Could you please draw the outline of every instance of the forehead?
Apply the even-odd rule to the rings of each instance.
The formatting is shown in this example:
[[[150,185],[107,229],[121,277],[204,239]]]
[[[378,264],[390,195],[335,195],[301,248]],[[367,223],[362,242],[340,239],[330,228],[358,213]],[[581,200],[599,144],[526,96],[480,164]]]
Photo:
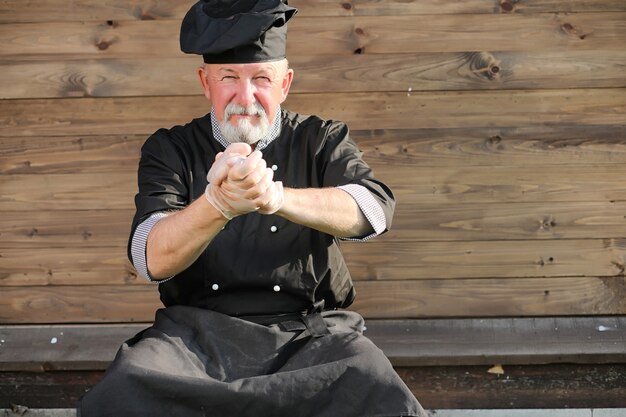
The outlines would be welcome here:
[[[256,63],[234,64],[206,64],[209,71],[217,73],[222,72],[228,72],[240,74],[254,74],[262,72],[278,73],[279,67],[277,62],[267,62],[263,63]]]

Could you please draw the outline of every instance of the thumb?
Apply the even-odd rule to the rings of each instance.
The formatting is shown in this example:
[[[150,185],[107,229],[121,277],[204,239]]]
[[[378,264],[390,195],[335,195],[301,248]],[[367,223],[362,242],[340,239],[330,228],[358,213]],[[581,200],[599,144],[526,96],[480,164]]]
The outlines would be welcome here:
[[[251,152],[252,154],[252,148],[249,144],[237,142],[238,143],[233,143],[228,146],[224,151],[224,153],[227,156],[234,154],[240,154],[238,155],[248,156]]]

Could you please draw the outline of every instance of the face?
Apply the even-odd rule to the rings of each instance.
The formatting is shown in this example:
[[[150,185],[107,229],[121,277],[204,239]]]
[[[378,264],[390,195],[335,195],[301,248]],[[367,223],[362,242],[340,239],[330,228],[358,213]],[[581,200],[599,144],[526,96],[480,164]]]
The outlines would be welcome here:
[[[198,70],[205,95],[211,102],[222,132],[229,142],[243,142],[251,144],[256,143],[266,135],[281,103],[286,99],[293,76],[293,70],[289,69],[286,60],[266,63],[234,64],[206,64]]]

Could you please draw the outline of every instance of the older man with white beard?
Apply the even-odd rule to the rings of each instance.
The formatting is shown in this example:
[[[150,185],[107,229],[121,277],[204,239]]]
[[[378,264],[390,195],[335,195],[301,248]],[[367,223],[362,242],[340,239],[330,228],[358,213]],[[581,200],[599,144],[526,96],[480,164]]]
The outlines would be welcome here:
[[[165,308],[158,310],[154,324],[125,343],[103,379],[78,405],[79,416],[131,416],[346,417],[425,416],[424,411],[379,349],[363,335],[363,317],[343,309],[353,303],[355,292],[348,269],[339,249],[339,239],[367,240],[389,229],[395,205],[393,194],[385,184],[376,179],[343,123],[298,114],[282,108],[295,74],[285,59],[286,23],[296,10],[279,0],[213,0],[197,2],[186,15],[181,28],[181,47],[184,52],[201,54],[205,63],[197,70],[205,96],[213,105],[210,113],[185,125],[156,131],[144,144],[139,165],[139,189],[129,243],[129,257],[140,275],[157,284]]]

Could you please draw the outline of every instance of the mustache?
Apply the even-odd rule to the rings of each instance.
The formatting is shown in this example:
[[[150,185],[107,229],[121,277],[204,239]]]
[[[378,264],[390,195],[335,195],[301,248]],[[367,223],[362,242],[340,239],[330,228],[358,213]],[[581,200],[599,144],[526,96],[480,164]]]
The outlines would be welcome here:
[[[245,115],[256,116],[262,118],[266,118],[266,111],[260,103],[256,102],[248,106],[243,106],[233,103],[229,103],[226,107],[224,111],[224,118],[227,119],[233,115]]]

